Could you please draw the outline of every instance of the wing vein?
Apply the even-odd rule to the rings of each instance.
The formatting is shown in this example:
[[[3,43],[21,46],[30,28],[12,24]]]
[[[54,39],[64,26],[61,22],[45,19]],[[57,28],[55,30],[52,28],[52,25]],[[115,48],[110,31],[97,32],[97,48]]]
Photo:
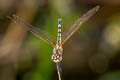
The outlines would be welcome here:
[[[49,39],[47,38],[49,37],[47,37],[41,33],[38,29],[29,24],[26,23],[21,19],[17,16],[15,15],[12,16],[14,17],[9,17],[8,15],[9,20],[10,19],[14,22],[20,25],[26,29],[27,30],[31,32],[38,37],[48,43],[53,45],[53,42]]]
[[[67,30],[64,34],[63,32],[62,38],[63,42],[62,40],[62,45],[67,41],[70,39],[70,38],[81,26],[83,24],[87,21],[89,20],[87,19],[89,19],[98,11],[100,6],[98,6],[94,7],[94,8],[90,10],[79,19],[68,29],[68,32]]]

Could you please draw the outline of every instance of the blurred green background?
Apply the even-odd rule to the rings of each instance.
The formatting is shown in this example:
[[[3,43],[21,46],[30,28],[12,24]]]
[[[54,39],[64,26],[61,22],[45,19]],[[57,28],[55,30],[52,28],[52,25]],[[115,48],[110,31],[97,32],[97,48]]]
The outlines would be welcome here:
[[[100,5],[100,10],[86,23],[81,27],[63,47],[64,49],[62,65],[62,80],[120,80],[120,24],[120,0],[0,0],[0,80],[58,80],[58,77],[55,64],[51,60],[52,51],[53,47],[38,38],[31,33],[26,31],[25,29],[14,23],[5,16],[11,16],[12,14],[16,14],[26,22],[29,23],[43,31],[43,33],[49,36],[52,40],[56,41],[57,31],[57,21],[60,17],[62,20],[62,33],[66,30],[78,19],[86,12],[91,9],[97,5]]]

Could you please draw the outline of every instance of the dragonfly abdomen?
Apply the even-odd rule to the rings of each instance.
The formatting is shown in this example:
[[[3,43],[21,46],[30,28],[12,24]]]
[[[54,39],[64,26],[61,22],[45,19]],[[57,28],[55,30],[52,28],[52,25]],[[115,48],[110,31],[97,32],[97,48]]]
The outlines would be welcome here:
[[[61,19],[58,19],[58,33],[57,40],[57,44],[60,45],[61,41]]]

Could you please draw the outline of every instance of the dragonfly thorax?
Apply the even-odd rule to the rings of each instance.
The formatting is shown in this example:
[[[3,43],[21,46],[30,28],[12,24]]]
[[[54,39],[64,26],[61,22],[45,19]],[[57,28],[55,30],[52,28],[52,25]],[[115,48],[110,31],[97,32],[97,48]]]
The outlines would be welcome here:
[[[62,50],[63,52],[62,48],[63,47],[61,47],[57,45],[56,45],[53,50],[53,56],[52,54],[51,59],[54,61],[52,62],[59,63],[61,60],[62,62]]]

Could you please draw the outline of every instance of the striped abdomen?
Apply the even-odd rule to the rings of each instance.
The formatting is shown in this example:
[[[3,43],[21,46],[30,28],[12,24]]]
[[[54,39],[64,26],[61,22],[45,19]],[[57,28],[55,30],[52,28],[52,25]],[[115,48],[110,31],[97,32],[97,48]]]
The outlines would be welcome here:
[[[57,44],[60,45],[61,41],[61,19],[58,19],[58,33],[57,40]]]

